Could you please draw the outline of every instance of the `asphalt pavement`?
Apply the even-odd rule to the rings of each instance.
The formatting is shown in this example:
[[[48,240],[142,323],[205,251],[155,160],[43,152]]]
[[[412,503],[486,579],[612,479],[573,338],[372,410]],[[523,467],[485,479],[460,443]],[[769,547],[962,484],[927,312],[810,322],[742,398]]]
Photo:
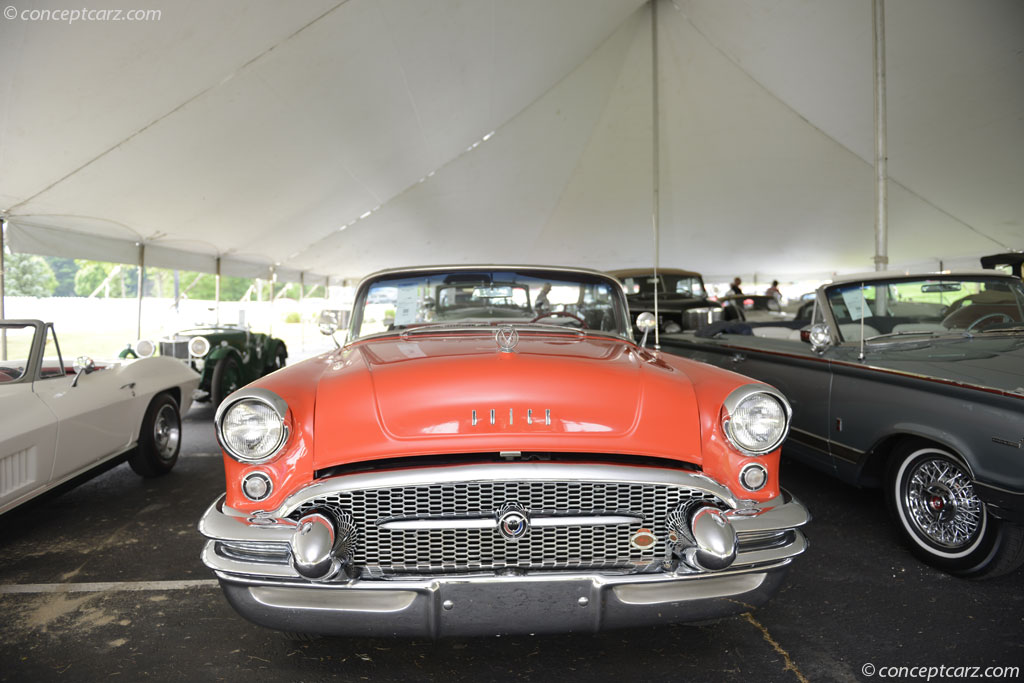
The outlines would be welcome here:
[[[987,679],[988,667],[1019,667],[1001,680],[1024,680],[1024,570],[1000,579],[976,582],[953,578],[919,563],[899,544],[879,492],[855,489],[791,461],[783,461],[783,485],[807,505],[815,518],[806,530],[812,547],[795,561],[782,590],[765,606],[755,612],[710,623],[559,636],[427,640],[327,638],[298,644],[244,620],[231,609],[199,557],[203,542],[196,530],[196,520],[225,487],[209,406],[195,406],[186,417],[183,449],[177,468],[166,477],[143,481],[125,463],[67,492],[33,502],[0,517],[0,681],[239,681],[287,680],[392,681],[803,681],[927,680]]]

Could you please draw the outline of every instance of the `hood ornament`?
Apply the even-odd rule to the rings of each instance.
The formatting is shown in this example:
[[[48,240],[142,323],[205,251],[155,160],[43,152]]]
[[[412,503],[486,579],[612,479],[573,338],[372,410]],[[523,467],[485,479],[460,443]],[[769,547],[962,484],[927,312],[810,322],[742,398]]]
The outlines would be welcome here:
[[[519,341],[519,335],[516,329],[510,325],[502,325],[497,330],[495,334],[495,339],[500,349],[504,353],[511,353],[517,345]]]

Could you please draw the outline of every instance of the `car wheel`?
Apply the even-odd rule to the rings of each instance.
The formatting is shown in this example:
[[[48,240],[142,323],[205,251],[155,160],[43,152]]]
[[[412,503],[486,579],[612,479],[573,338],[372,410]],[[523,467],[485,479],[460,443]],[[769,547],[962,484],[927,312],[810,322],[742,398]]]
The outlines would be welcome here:
[[[993,517],[975,491],[969,470],[962,460],[947,449],[921,441],[910,441],[898,447],[890,463],[887,481],[887,499],[901,535],[914,554],[927,563],[951,574],[966,577],[994,576],[1012,571],[1024,561],[1022,550],[1022,529]]]
[[[177,402],[169,394],[159,394],[152,400],[144,415],[137,447],[129,458],[129,464],[136,473],[144,477],[156,477],[170,472],[178,459],[181,443],[181,417]]]
[[[222,358],[215,367],[211,380],[212,389],[211,394],[211,400],[214,406],[219,406],[224,399],[243,385],[241,367],[235,357],[230,355]]]

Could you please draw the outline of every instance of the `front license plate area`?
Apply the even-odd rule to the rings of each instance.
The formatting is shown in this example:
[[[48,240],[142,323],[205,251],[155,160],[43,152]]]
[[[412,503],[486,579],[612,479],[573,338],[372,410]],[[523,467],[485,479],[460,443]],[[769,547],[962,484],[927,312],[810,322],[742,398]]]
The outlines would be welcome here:
[[[521,583],[443,583],[439,591],[439,635],[530,634],[539,633],[590,632],[598,630],[600,622],[600,598],[593,584],[588,581],[536,582],[525,581]]]

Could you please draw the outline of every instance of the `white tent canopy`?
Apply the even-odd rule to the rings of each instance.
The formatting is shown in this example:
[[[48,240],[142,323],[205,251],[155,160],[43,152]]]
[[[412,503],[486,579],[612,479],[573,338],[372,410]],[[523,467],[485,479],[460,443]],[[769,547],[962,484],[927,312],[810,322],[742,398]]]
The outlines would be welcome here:
[[[641,0],[308,0],[301,3],[225,0],[219,2],[133,3],[161,11],[150,21],[32,21],[32,14],[0,22],[0,209],[9,221],[9,242],[18,251],[134,262],[143,243],[146,264],[213,272],[219,257],[223,274],[266,277],[273,265],[279,279],[359,276],[384,267],[457,262],[558,263],[608,269],[652,264],[652,99],[650,6]],[[867,1],[658,0],[661,265],[702,270],[707,276],[820,277],[872,268],[874,208],[871,2]],[[1024,9],[1018,0],[900,0],[887,3],[890,262],[895,266],[977,265],[977,255],[1024,247]],[[60,7],[36,2],[39,13]]]

